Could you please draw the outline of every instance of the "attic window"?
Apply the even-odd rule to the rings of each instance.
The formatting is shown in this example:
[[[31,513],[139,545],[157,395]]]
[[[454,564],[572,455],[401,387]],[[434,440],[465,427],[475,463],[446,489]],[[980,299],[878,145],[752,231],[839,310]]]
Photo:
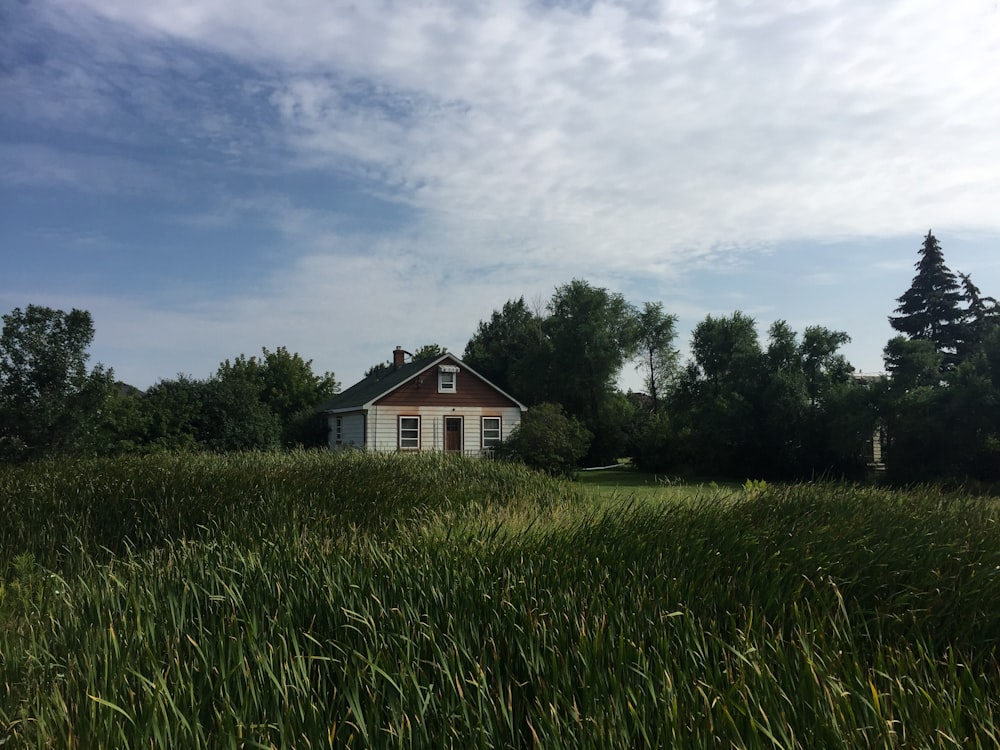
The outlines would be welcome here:
[[[455,393],[457,390],[457,381],[458,367],[449,365],[443,365],[439,367],[438,380],[438,393]]]

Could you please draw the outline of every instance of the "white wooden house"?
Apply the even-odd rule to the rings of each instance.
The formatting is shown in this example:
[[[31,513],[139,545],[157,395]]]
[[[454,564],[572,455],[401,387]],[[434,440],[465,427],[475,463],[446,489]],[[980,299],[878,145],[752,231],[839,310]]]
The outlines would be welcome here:
[[[406,362],[406,352],[396,346],[392,365],[381,368],[320,406],[319,411],[326,416],[329,427],[328,443],[331,449],[354,447],[383,452],[430,451],[462,453],[477,456],[487,454],[519,424],[526,407],[448,352],[432,358]]]

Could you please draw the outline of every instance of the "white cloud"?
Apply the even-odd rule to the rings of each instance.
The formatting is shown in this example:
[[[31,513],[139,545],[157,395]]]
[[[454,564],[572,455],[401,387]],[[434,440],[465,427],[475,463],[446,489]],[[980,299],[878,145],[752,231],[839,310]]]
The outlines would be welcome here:
[[[817,0],[793,4],[729,0],[589,3],[299,0],[71,0],[43,5],[50,23],[81,39],[97,62],[16,79],[15,92],[45,85],[56,101],[31,105],[34,120],[51,124],[66,116],[83,130],[105,128],[114,116],[112,83],[98,75],[104,65],[138,69],[141,86],[130,96],[137,123],[160,122],[252,171],[319,172],[347,176],[375,196],[408,205],[413,218],[392,230],[347,230],[335,204],[327,208],[272,187],[235,189],[186,221],[219,227],[251,214],[281,231],[291,263],[253,290],[235,290],[196,310],[112,313],[108,341],[140,336],[133,321],[155,324],[167,349],[218,353],[221,340],[235,353],[281,344],[300,349],[325,368],[359,370],[396,344],[418,346],[428,337],[461,348],[479,320],[511,296],[550,295],[553,286],[576,276],[617,289],[654,278],[668,288],[686,270],[737,268],[739,256],[795,241],[912,235],[914,251],[927,226],[1000,235],[1000,15],[993,2]],[[10,159],[16,174],[61,183],[101,170],[76,159],[61,161],[37,149]],[[253,75],[230,93],[248,110],[228,110],[191,49],[237,62]],[[749,288],[742,299],[730,295],[699,304],[680,293],[677,304],[706,312],[728,303],[768,309]],[[807,280],[833,282],[833,271],[820,265]],[[874,258],[884,273],[900,268],[893,258]]]
[[[998,229],[994,207],[1000,197],[1000,98],[1000,17],[989,2],[942,5],[932,2],[861,3],[825,0],[788,7],[730,2],[645,4],[643,13],[630,13],[626,4],[595,2],[584,11],[519,3],[267,2],[81,0],[82,5],[157,38],[177,38],[268,69],[278,82],[272,99],[299,164],[346,169],[382,183],[426,212],[426,224],[440,236],[459,232],[484,247],[498,230],[520,244],[526,257],[544,250],[565,262],[645,267],[664,257],[693,257],[729,241],[751,246],[786,238],[894,234],[933,211],[938,224]],[[470,245],[437,249],[466,256]]]

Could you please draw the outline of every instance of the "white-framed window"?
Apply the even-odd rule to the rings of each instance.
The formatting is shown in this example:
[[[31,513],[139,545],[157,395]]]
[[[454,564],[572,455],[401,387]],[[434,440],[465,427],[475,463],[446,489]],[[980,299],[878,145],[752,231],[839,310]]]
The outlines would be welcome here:
[[[497,447],[501,442],[501,417],[483,417],[481,430],[482,438],[482,446],[484,449]]]
[[[334,435],[335,445],[341,445],[343,437],[343,425],[342,420],[344,419],[340,416],[336,416],[335,420]]]
[[[420,417],[414,416],[400,416],[398,424],[399,442],[399,450],[419,450],[420,446]]]
[[[458,367],[447,365],[440,365],[438,373],[438,393],[453,393],[457,392],[457,381]]]

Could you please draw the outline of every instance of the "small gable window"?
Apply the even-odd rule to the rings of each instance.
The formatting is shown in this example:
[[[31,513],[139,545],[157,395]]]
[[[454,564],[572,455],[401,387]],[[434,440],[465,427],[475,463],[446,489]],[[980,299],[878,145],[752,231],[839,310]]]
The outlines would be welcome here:
[[[450,365],[440,365],[438,373],[438,393],[453,393],[457,392],[457,381],[458,367]]]

